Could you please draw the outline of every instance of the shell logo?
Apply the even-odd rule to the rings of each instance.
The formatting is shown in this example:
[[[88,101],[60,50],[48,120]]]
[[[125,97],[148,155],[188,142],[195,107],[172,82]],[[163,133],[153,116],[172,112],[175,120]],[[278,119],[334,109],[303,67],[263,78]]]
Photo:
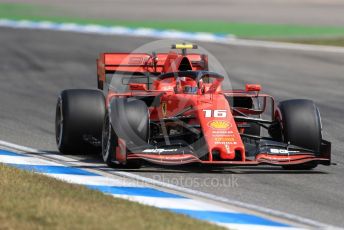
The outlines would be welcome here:
[[[208,124],[209,127],[216,129],[226,129],[230,127],[232,125],[229,122],[221,120],[213,120],[215,121],[210,121]]]

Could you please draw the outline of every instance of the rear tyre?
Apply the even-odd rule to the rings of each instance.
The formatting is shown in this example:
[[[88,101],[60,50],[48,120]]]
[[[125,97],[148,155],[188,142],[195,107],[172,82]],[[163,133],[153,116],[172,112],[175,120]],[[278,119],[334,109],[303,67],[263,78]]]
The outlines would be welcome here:
[[[288,143],[314,151],[316,155],[320,153],[320,149],[322,137],[321,130],[321,120],[319,112],[313,101],[300,99],[294,100],[289,100],[281,102],[278,107],[279,109],[279,118],[277,118],[281,123],[281,132],[282,140],[286,143]],[[315,168],[318,164],[315,162],[312,162],[299,165],[293,165],[283,166],[284,169],[290,169],[309,170]]]
[[[101,91],[84,89],[74,89],[62,91],[57,101],[55,122],[55,133],[57,146],[60,152],[66,154],[79,154],[100,152],[100,148],[98,146],[101,139],[102,128],[105,112],[105,100]]]

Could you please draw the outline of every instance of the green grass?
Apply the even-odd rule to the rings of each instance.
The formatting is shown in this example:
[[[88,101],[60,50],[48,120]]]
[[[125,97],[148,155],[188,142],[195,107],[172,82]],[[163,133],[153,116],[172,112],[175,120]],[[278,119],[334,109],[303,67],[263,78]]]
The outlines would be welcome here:
[[[235,23],[220,21],[192,20],[174,20],[170,21],[144,20],[138,21],[107,19],[95,19],[77,18],[67,14],[58,8],[51,8],[45,5],[24,4],[0,3],[0,18],[5,18],[17,20],[25,19],[32,20],[47,20],[57,22],[73,22],[83,24],[96,24],[110,26],[124,26],[133,28],[142,27],[158,29],[173,29],[181,31],[196,32],[204,32],[222,34],[233,34],[239,37],[248,38],[278,38],[301,37],[311,38],[314,37],[331,36],[344,37],[344,27],[305,26],[268,24],[246,23]]]
[[[189,218],[183,215],[175,214],[170,212],[121,199],[116,199],[93,190],[90,190],[82,186],[65,183],[61,181],[31,172],[20,170],[0,164],[0,229],[107,229],[176,229],[221,229],[218,227],[209,223]]]

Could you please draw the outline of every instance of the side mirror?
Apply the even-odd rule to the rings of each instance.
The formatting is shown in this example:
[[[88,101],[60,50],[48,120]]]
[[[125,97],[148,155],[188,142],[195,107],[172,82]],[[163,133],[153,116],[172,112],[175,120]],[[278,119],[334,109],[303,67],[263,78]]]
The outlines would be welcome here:
[[[130,83],[129,85],[129,89],[132,90],[138,90],[147,91],[147,85],[144,83]]]
[[[261,91],[262,88],[261,85],[257,84],[246,84],[246,91],[249,92],[257,92]]]

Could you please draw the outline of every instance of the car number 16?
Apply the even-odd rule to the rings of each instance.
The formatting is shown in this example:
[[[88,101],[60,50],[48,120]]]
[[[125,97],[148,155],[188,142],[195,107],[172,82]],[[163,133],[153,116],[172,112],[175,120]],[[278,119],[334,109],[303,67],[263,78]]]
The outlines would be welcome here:
[[[223,118],[227,116],[227,111],[225,110],[203,110],[204,113],[206,118],[214,117],[217,118]]]

